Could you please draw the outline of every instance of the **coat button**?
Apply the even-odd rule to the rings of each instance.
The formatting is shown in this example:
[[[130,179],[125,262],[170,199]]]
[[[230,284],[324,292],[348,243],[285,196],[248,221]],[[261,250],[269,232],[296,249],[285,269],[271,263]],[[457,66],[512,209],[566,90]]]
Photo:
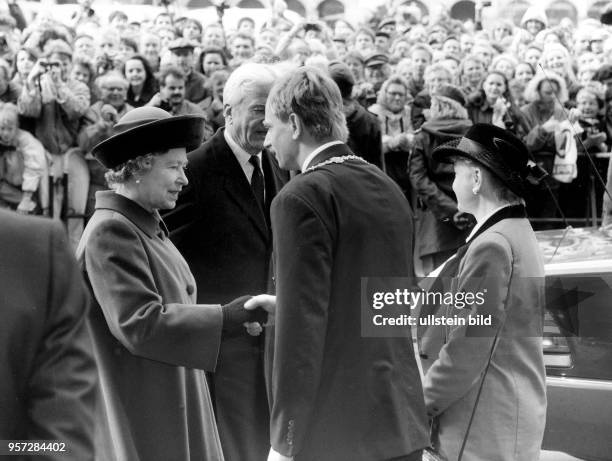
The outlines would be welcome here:
[[[194,285],[190,284],[189,283],[186,287],[186,290],[188,295],[192,295],[194,292]]]

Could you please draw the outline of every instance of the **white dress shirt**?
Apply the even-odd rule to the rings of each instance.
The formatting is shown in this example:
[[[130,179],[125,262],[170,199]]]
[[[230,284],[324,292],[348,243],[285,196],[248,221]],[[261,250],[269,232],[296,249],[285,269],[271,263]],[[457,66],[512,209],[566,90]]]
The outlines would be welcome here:
[[[302,167],[301,171],[304,172],[315,157],[322,151],[328,148],[329,147],[340,144],[343,144],[342,141],[334,141],[326,143],[320,146],[314,150],[307,156],[302,165]]]
[[[250,185],[252,176],[254,170],[254,166],[250,162],[251,155],[238,145],[232,138],[229,134],[227,128],[224,131],[224,137],[230,148],[234,154],[238,161]],[[260,152],[256,155],[259,159],[259,163],[261,166],[262,158],[262,153]],[[261,173],[263,178],[265,183],[265,178],[262,170]]]

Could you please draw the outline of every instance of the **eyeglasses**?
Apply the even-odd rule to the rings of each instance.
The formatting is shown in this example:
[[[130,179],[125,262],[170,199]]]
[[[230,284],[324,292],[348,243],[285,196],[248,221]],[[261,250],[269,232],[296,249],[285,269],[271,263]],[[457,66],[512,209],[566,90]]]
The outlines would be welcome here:
[[[125,88],[123,87],[110,87],[104,86],[103,89],[110,92],[116,91],[117,92],[121,92],[125,90]]]
[[[402,98],[406,97],[406,94],[404,93],[396,92],[392,92],[386,91],[387,95],[393,98]]]
[[[62,66],[63,65],[59,62],[41,62],[41,66],[44,68],[61,68]]]

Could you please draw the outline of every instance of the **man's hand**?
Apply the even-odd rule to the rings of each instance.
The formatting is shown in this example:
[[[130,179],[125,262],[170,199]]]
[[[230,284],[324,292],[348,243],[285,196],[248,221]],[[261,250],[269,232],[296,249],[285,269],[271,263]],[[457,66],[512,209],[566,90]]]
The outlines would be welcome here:
[[[156,107],[160,107],[163,101],[162,100],[160,93],[155,93],[147,105],[153,106]]]
[[[244,308],[248,310],[253,310],[259,307],[263,308],[267,313],[274,315],[276,308],[276,296],[272,295],[262,294],[253,297],[244,304]]]
[[[414,135],[411,133],[401,133],[398,137],[398,149],[400,149],[404,151],[409,151],[411,148],[413,144],[414,139]]]
[[[111,104],[105,104],[101,107],[100,111],[103,120],[109,124],[113,125],[118,122],[119,116],[117,110]]]
[[[586,136],[588,137],[583,142],[585,146],[585,147],[589,148],[594,146],[598,146],[606,141],[606,134],[602,132],[594,134]]]
[[[43,59],[39,59],[34,65],[28,75],[27,79],[27,83],[30,88],[34,88],[37,80],[46,73],[47,67],[47,61]]]
[[[570,123],[576,123],[580,117],[582,115],[580,110],[576,108],[572,108],[567,112],[567,117]]]
[[[494,104],[493,105],[493,109],[494,115],[498,115],[499,117],[503,117],[507,111],[508,109],[508,103],[504,97],[498,97]]]
[[[294,458],[285,456],[277,452],[272,448],[271,448],[268,456],[267,461],[293,461]]]

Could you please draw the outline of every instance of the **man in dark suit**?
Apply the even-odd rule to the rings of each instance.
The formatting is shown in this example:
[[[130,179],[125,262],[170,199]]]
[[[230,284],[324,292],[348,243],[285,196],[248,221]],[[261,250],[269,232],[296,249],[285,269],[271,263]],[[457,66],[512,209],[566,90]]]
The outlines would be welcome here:
[[[266,132],[263,122],[266,99],[275,77],[271,69],[263,64],[245,64],[231,74],[224,89],[224,103],[225,129],[221,129],[197,150],[190,153],[187,171],[189,183],[176,208],[164,218],[171,231],[171,238],[187,261],[196,279],[198,302],[221,303],[241,295],[269,292],[271,285],[270,263],[272,244],[269,213],[271,201],[287,179],[272,155],[262,150]],[[264,376],[264,336],[250,336],[245,331],[222,339],[218,361],[211,388],[220,437],[226,461],[244,461],[264,459],[269,449],[269,411]]]
[[[266,110],[267,141],[274,149],[282,169],[303,171],[290,181],[275,198],[271,212],[274,246],[277,300],[272,384],[271,449],[268,460],[339,461],[421,460],[421,449],[428,444],[427,423],[419,373],[409,334],[402,337],[362,337],[360,304],[362,277],[406,277],[412,273],[412,219],[409,207],[400,189],[380,170],[352,153],[344,143],[347,133],[340,92],[335,83],[318,69],[305,67],[297,70],[277,83],[270,93]]]
[[[328,70],[331,77],[338,86],[343,100],[343,109],[346,119],[347,127],[349,134],[346,144],[353,152],[378,167],[382,167],[382,134],[378,118],[373,114],[364,108],[352,97],[352,93],[355,82],[352,73],[346,64],[340,61],[333,61],[328,65]]]
[[[97,375],[92,355],[91,344],[85,325],[85,316],[88,304],[86,291],[73,257],[70,253],[67,237],[60,223],[39,218],[21,217],[11,212],[0,210],[0,314],[2,318],[0,325],[0,392],[0,440],[47,440],[58,442],[57,448],[65,447],[63,452],[44,451],[44,459],[84,461],[94,459],[93,423],[94,397]],[[0,451],[7,450],[6,444]]]

